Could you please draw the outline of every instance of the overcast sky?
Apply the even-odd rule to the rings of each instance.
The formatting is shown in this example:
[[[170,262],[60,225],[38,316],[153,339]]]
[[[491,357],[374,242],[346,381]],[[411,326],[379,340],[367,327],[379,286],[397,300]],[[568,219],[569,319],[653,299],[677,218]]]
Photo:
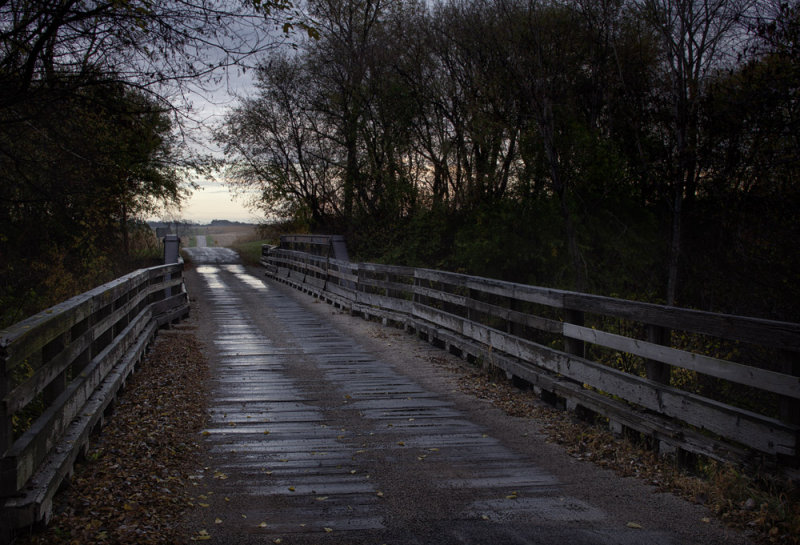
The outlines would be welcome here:
[[[277,27],[245,21],[240,31],[244,36],[253,31],[263,35],[271,36],[264,43],[268,44],[261,53],[245,59],[241,62],[249,67],[244,74],[241,69],[231,65],[224,72],[223,80],[211,90],[195,90],[189,94],[193,110],[192,117],[205,127],[199,132],[203,135],[196,138],[200,141],[192,145],[198,147],[200,153],[211,153],[221,157],[221,153],[210,140],[211,129],[220,125],[226,112],[237,104],[237,97],[248,96],[254,92],[253,77],[255,65],[269,55],[271,51],[282,49],[286,43],[286,37]],[[219,180],[202,179],[196,180],[201,186],[191,195],[178,215],[184,219],[205,224],[215,219],[258,223],[264,221],[263,213],[250,209],[246,205],[247,199],[240,196],[234,196],[227,186]]]
[[[194,191],[178,215],[184,219],[200,223],[207,223],[215,219],[257,223],[261,220],[256,213],[248,209],[243,198],[234,196],[227,186],[219,180],[207,179],[198,179],[199,188]],[[232,68],[228,73],[228,79],[222,83],[212,93],[205,95],[197,94],[192,99],[195,117],[202,120],[209,129],[203,129],[204,137],[200,137],[201,141],[195,144],[199,148],[201,153],[212,153],[222,155],[210,141],[209,130],[221,123],[226,110],[236,105],[236,97],[246,95],[253,89],[250,74],[243,74]]]

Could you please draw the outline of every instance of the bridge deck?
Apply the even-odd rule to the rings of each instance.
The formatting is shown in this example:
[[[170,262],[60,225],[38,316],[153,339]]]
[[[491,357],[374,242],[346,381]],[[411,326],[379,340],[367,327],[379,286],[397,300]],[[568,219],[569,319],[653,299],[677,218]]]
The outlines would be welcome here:
[[[487,406],[453,390],[443,373],[425,365],[434,349],[400,333],[389,333],[383,341],[349,334],[340,323],[353,318],[331,315],[332,309],[254,276],[222,249],[195,249],[195,267],[186,277],[209,351],[213,377],[210,419],[204,438],[211,454],[206,470],[197,478],[203,498],[191,524],[208,532],[212,543],[571,543],[746,543],[715,524],[702,524],[703,510],[629,480],[623,480],[566,457],[536,434],[533,422],[501,416]],[[642,529],[627,526],[635,521]]]

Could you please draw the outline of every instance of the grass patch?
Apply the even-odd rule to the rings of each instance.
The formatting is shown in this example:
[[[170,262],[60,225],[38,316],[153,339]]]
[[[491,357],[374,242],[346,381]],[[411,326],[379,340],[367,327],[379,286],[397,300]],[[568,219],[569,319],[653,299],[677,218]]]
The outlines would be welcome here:
[[[260,261],[262,249],[262,245],[270,242],[267,240],[255,240],[257,241],[236,242],[231,246],[241,257],[244,262],[249,265],[258,265]]]

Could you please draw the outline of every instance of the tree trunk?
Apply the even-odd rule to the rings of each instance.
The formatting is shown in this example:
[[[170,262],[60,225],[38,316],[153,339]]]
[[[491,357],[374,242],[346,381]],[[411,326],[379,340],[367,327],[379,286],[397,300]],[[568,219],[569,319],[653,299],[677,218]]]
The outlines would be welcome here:
[[[577,233],[568,204],[566,182],[563,178],[555,145],[555,134],[553,114],[549,101],[545,98],[542,102],[542,106],[540,122],[540,131],[542,135],[545,151],[549,165],[553,187],[559,198],[559,208],[564,224],[564,228],[567,246],[572,266],[573,278],[573,290],[581,292],[585,292],[588,288],[588,282],[587,273],[577,240]]]
[[[666,301],[667,306],[674,306],[676,298],[679,265],[681,249],[682,217],[683,200],[682,187],[678,186],[675,190],[672,214],[672,222],[671,237],[668,260],[668,271]]]

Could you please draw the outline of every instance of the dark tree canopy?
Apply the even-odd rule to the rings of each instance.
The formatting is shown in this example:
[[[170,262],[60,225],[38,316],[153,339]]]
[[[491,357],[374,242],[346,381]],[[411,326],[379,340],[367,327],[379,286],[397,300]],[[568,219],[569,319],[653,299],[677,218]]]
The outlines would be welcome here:
[[[754,0],[624,0],[615,2],[498,0],[396,1],[364,0],[310,2],[320,35],[287,57],[271,58],[260,67],[258,95],[241,102],[218,135],[232,160],[231,185],[259,188],[263,211],[305,222],[309,230],[347,233],[354,249],[366,258],[442,267],[527,282],[726,311],[797,320],[797,252],[791,247],[798,234],[797,130],[798,2],[776,4]]]
[[[211,87],[224,78],[227,70],[243,69],[286,39],[292,25],[313,32],[300,21],[291,3],[284,0],[0,0],[0,264],[0,305],[3,309],[4,324],[125,272],[135,238],[142,236],[142,220],[158,206],[179,205],[192,186],[187,169],[203,166],[178,136],[192,118],[191,94]]]

